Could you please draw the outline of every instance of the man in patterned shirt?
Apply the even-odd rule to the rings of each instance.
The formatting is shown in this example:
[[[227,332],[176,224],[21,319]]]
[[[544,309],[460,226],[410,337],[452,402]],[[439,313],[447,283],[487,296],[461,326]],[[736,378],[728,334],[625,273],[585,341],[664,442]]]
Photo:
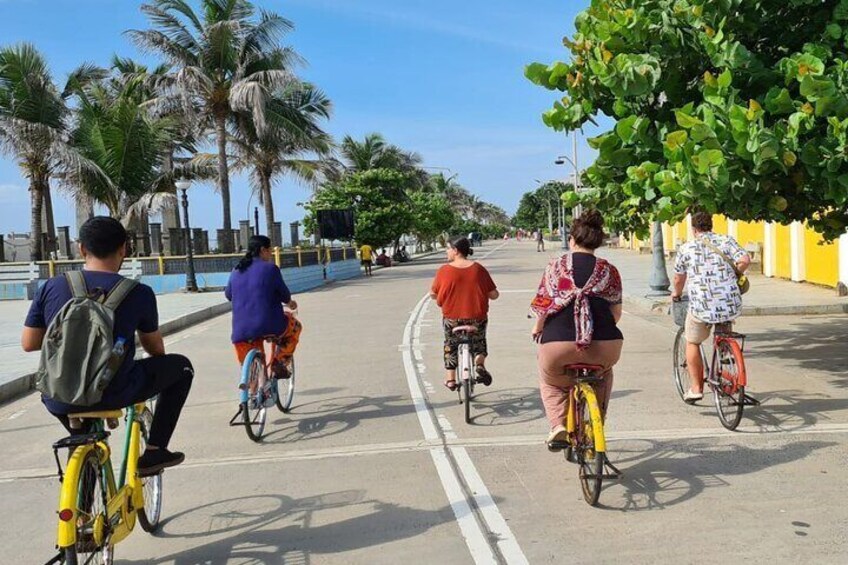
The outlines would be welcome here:
[[[689,306],[685,327],[687,365],[692,385],[684,396],[684,401],[691,404],[703,399],[704,369],[699,346],[709,337],[712,326],[729,327],[742,312],[742,299],[734,269],[722,254],[733,261],[740,273],[745,272],[750,265],[750,256],[732,237],[713,233],[712,216],[705,212],[698,212],[692,215],[692,225],[695,238],[679,248],[676,262],[672,300],[679,300],[688,280]]]

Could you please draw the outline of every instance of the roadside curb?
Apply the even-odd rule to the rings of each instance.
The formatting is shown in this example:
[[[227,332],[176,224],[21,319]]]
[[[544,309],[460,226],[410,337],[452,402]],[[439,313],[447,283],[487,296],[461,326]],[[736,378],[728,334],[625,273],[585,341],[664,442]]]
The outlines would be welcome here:
[[[224,314],[231,310],[231,302],[225,302],[204,308],[160,324],[160,330],[165,337]],[[0,384],[0,405],[15,399],[28,393],[35,389],[36,373],[30,373],[15,378],[5,383]]]
[[[741,315],[755,317],[780,316],[827,315],[848,313],[848,303],[842,304],[800,305],[778,306],[744,306]],[[644,313],[659,315],[667,315],[670,301],[639,296],[625,295],[624,300],[625,304]]]

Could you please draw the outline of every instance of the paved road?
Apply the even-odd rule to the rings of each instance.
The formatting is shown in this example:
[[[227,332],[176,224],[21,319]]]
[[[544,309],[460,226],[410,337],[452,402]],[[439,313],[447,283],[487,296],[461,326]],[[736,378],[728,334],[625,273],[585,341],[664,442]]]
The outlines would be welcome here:
[[[305,329],[298,360],[299,388],[291,415],[270,413],[268,439],[259,446],[248,441],[242,430],[225,425],[236,408],[236,365],[228,344],[229,318],[223,317],[168,339],[170,349],[191,356],[199,372],[173,447],[187,451],[187,463],[166,473],[165,524],[155,539],[139,530],[117,549],[118,563],[194,564],[252,563],[275,564],[350,563],[555,563],[574,562],[617,563],[844,562],[848,510],[843,503],[848,451],[848,383],[845,317],[746,319],[739,327],[751,335],[750,368],[753,390],[764,406],[747,411],[740,433],[724,432],[709,405],[687,407],[677,400],[669,375],[672,329],[665,319],[626,313],[622,325],[627,339],[608,422],[611,455],[625,473],[624,480],[603,490],[600,508],[589,508],[582,500],[574,468],[542,447],[545,425],[538,396],[526,308],[547,256],[533,252],[534,245],[511,242],[505,247],[488,246],[480,254],[504,294],[492,307],[490,328],[491,366],[496,382],[474,402],[475,423],[465,426],[456,397],[441,387],[439,312],[423,298],[438,258],[377,272],[375,278],[334,285],[298,297]],[[60,431],[31,396],[0,408],[0,441],[8,454],[0,464],[0,562],[37,563],[51,556],[56,489],[49,447]]]

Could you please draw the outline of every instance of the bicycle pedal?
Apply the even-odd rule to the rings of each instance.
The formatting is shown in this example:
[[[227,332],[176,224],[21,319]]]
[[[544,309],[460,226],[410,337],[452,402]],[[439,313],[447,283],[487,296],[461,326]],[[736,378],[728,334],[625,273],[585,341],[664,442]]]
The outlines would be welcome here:
[[[547,442],[547,447],[549,451],[554,452],[559,452],[563,450],[568,448],[569,446],[568,442],[558,441]]]

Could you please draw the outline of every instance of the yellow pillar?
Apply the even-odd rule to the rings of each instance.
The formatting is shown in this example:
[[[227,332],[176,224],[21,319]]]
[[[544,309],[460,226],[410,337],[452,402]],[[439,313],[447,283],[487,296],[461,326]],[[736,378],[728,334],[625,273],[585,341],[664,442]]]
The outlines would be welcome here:
[[[49,277],[51,278],[55,276],[55,262],[51,259],[49,262],[48,260]]]
[[[158,259],[158,265],[159,275],[164,275],[165,273],[165,260],[163,256],[159,255],[157,259]]]
[[[280,247],[274,247],[273,251],[275,263],[278,268],[281,266],[280,249]]]
[[[823,240],[822,236],[810,228],[806,228],[804,240],[806,269],[806,280],[813,283],[835,287],[839,281],[839,242],[822,245]]]
[[[792,254],[791,245],[790,226],[778,224],[775,227],[775,275],[782,278],[790,279],[792,275]]]
[[[297,257],[297,261],[298,267],[302,267],[302,263],[301,248],[302,247],[298,246],[296,248]]]

